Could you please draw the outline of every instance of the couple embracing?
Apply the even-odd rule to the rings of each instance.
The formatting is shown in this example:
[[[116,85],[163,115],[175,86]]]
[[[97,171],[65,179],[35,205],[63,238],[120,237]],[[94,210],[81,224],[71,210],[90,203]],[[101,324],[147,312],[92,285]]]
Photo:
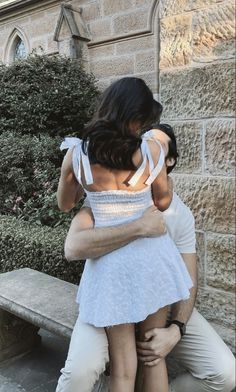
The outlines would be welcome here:
[[[215,332],[193,307],[196,294],[197,278],[194,225],[192,214],[173,191],[172,180],[167,176],[175,165],[177,157],[176,142],[172,128],[165,124],[152,127],[160,118],[162,106],[153,99],[151,92],[142,79],[132,77],[119,80],[111,85],[103,94],[92,120],[84,130],[81,138],[66,138],[61,147],[69,149],[63,161],[58,188],[58,202],[60,209],[68,211],[82,198],[85,190],[87,197],[87,204],[72,221],[65,245],[67,258],[72,260],[87,259],[78,292],[79,316],[73,331],[68,357],[57,387],[57,392],[91,392],[109,358],[110,368],[109,391],[114,392],[134,392],[139,358],[139,377],[137,388],[143,392],[169,392],[165,357],[174,346],[178,357],[192,374],[185,375],[174,381],[171,387],[173,391],[203,391],[220,390],[230,392],[234,386],[233,374],[228,375],[226,380],[217,380],[223,389],[209,389],[217,384],[215,363],[208,350],[210,343],[218,348],[217,354],[224,356],[227,363],[227,371],[233,372],[233,359],[230,352]],[[198,358],[200,350],[205,363]],[[201,336],[207,335],[203,344]],[[191,338],[187,340],[188,330]],[[211,377],[214,384],[208,382]],[[105,391],[105,385],[99,391]]]

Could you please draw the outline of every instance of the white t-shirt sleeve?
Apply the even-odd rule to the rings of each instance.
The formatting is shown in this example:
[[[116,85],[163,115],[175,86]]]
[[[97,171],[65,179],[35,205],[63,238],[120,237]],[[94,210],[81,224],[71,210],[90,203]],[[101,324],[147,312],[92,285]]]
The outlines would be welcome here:
[[[195,221],[192,213],[187,207],[186,209],[179,220],[178,224],[178,228],[175,233],[175,238],[173,238],[174,241],[180,253],[196,253],[196,244],[195,225]]]
[[[196,253],[196,243],[195,226],[195,222],[194,217],[190,209],[186,206],[175,192],[174,192],[172,201],[170,206],[167,210],[163,212],[163,215],[169,235],[170,235],[174,242],[180,253]]]

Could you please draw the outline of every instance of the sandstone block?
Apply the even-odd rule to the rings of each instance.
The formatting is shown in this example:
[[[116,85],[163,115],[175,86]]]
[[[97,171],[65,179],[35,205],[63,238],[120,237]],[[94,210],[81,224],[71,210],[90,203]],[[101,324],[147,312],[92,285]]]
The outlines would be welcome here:
[[[132,9],[132,8],[134,5],[134,1],[132,0],[118,0],[114,1],[106,0],[102,0],[102,3],[104,15],[113,15],[120,12]]]
[[[211,233],[207,233],[207,284],[211,286],[225,290],[234,292],[235,286],[235,235],[227,235]]]
[[[161,101],[165,109],[164,114],[167,119],[187,118],[198,118],[223,115],[227,116],[234,115],[235,101],[233,88],[235,76],[234,71],[234,62],[224,62],[185,70],[169,72],[162,72],[160,76],[161,86]]]
[[[155,44],[154,40],[154,36],[149,36],[145,37],[140,37],[129,40],[124,41],[116,44],[116,53],[119,54],[138,52],[142,52],[145,50],[153,49]]]
[[[88,28],[94,41],[99,40],[103,38],[106,38],[112,35],[111,24],[111,20],[110,18],[108,19],[99,19],[95,21],[91,21],[88,26]]]
[[[113,81],[113,79],[109,78],[100,78],[97,83],[97,85],[100,91],[104,91]]]
[[[161,48],[160,55],[160,69],[165,69],[171,67],[180,66],[185,65],[191,62],[192,54],[191,40],[192,30],[192,15],[187,13],[186,15],[182,15],[165,18],[161,20],[160,35]]]
[[[206,8],[216,4],[219,4],[224,2],[224,0],[191,0],[189,1],[190,7],[190,9],[193,10],[201,8]]]
[[[156,63],[155,59],[155,55],[154,51],[149,51],[151,52],[146,52],[140,53],[135,56],[135,72],[141,72],[139,73],[146,72],[150,72],[155,71]]]
[[[48,36],[47,39],[47,44],[46,46],[47,50],[46,48],[47,53],[54,53],[58,52],[58,43],[53,40],[53,36]]]
[[[98,2],[94,2],[84,5],[82,8],[82,17],[85,22],[89,22],[89,21],[97,19],[101,17],[101,7],[99,3]]]
[[[196,248],[197,252],[198,270],[198,282],[199,286],[203,286],[205,283],[205,239],[205,234],[202,232],[196,232]]]
[[[201,288],[198,293],[197,302],[197,307],[200,312],[210,321],[217,323],[229,328],[234,328],[235,312],[235,298],[234,294],[228,293],[222,291],[206,288]]]
[[[235,219],[234,214],[235,208],[234,185],[234,179],[226,178],[224,179],[208,177],[192,176],[177,175],[173,175],[175,189],[182,199],[191,208],[196,220],[196,228],[199,230],[205,230],[233,234],[235,229]]]
[[[160,0],[160,17],[162,18],[168,16],[179,14],[189,10],[190,4],[189,0]]]
[[[135,5],[138,6],[144,6],[145,5],[150,6],[150,0],[135,0]]]
[[[201,154],[202,146],[202,122],[181,122],[174,123],[174,129],[177,141],[177,145],[179,154],[178,162],[175,169],[175,173],[201,173],[202,169],[202,158]]]
[[[133,76],[143,79],[154,94],[158,91],[158,80],[157,76],[158,76],[156,72],[150,72],[146,73],[142,73],[138,74],[136,72]]]
[[[225,0],[160,0],[160,18],[164,17],[179,14],[185,13],[187,11],[195,10],[201,8],[206,8],[218,3],[221,3]]]
[[[99,78],[103,78],[114,77],[114,75],[120,75],[120,76],[129,74],[133,74],[134,70],[134,60],[133,56],[123,56],[117,58],[111,57],[113,58],[102,59],[91,62],[91,70],[94,74],[95,76]]]
[[[208,121],[206,125],[205,146],[205,150],[206,170],[213,175],[223,175],[234,176],[235,172],[235,119],[217,119]]]
[[[3,49],[7,43],[9,35],[11,34],[11,29],[3,29],[3,27],[0,31],[0,36],[1,48]]]
[[[51,24],[51,22],[49,21],[45,22],[39,21],[31,24],[30,23],[28,27],[27,25],[27,33],[32,37],[37,38],[46,34],[50,34],[52,31],[52,25],[55,26],[55,23]]]
[[[47,38],[46,36],[42,36],[38,39],[33,39],[31,42],[31,48],[36,50],[36,52],[40,54],[41,53],[43,52],[41,51],[46,51],[47,47]],[[56,43],[55,41],[54,43]]]
[[[141,31],[147,27],[148,23],[149,8],[144,8],[137,10],[114,17],[113,21],[113,25],[114,33],[118,35],[119,34],[123,34],[132,32]]]
[[[115,51],[115,45],[113,44],[109,45],[107,45],[95,47],[89,47],[89,56],[91,61],[102,58],[110,57],[114,55]]]
[[[193,20],[193,60],[199,62],[207,62],[219,59],[233,58],[235,54],[235,1],[229,1],[225,3],[208,9],[204,9],[198,12],[194,13]]]
[[[38,11],[32,14],[31,14],[30,18],[30,22],[34,22],[32,23],[38,22],[38,21],[40,18],[43,22],[44,18],[45,20],[46,14],[44,10],[40,11],[38,9]],[[51,14],[50,10],[48,13]]]

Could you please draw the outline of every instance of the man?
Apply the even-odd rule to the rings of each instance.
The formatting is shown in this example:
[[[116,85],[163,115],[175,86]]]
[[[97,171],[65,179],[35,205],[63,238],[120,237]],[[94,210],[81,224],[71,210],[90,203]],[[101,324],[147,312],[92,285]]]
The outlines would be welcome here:
[[[146,366],[152,366],[171,352],[175,357],[186,369],[186,373],[177,377],[170,385],[170,392],[189,392],[218,391],[231,392],[235,385],[234,366],[234,357],[228,348],[210,325],[198,312],[194,307],[197,289],[197,268],[195,246],[195,240],[194,219],[190,210],[183,203],[174,192],[170,207],[163,213],[153,212],[155,208],[149,208],[140,219],[125,225],[107,228],[93,228],[94,224],[92,212],[88,205],[83,207],[73,220],[65,244],[65,252],[68,260],[76,260],[88,258],[95,258],[112,251],[140,237],[161,235],[164,231],[163,219],[169,232],[181,254],[191,276],[194,286],[191,290],[191,295],[189,299],[172,305],[170,321],[166,328],[156,328],[146,333],[146,342],[137,342],[137,349],[140,361],[144,362]],[[108,345],[104,329],[83,324],[78,318],[72,336],[67,360],[58,383],[56,392],[80,392],[91,391],[95,382],[103,371],[108,360]],[[157,130],[152,130],[153,134],[162,144],[166,153],[166,168],[168,175],[174,167],[178,156],[175,137],[172,128],[162,123]],[[97,383],[94,391],[107,391],[107,384],[104,376]]]

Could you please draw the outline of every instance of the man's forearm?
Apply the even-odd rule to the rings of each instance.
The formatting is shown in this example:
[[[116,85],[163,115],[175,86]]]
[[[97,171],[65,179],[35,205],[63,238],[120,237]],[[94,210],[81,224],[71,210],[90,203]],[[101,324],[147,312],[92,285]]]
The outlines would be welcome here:
[[[76,232],[71,234],[67,238],[65,245],[65,255],[68,260],[81,260],[89,258],[96,258],[120,248],[137,239],[144,236],[143,228],[140,221],[138,220],[126,224],[107,228],[88,229],[79,232],[79,236]]]
[[[179,302],[173,305],[171,309],[171,319],[174,320],[178,320],[186,324],[188,321],[192,313],[196,298],[197,290],[196,286],[190,290],[191,294],[190,298],[188,300],[182,301]]]
[[[166,230],[162,214],[153,206],[150,206],[143,214],[140,218],[131,222],[116,226],[100,228],[94,228],[94,223],[92,214],[90,209],[87,207],[82,208],[78,214],[73,219],[65,243],[65,255],[68,260],[81,260],[91,258],[96,258],[113,251],[139,238],[146,237],[156,237],[164,234]]]

